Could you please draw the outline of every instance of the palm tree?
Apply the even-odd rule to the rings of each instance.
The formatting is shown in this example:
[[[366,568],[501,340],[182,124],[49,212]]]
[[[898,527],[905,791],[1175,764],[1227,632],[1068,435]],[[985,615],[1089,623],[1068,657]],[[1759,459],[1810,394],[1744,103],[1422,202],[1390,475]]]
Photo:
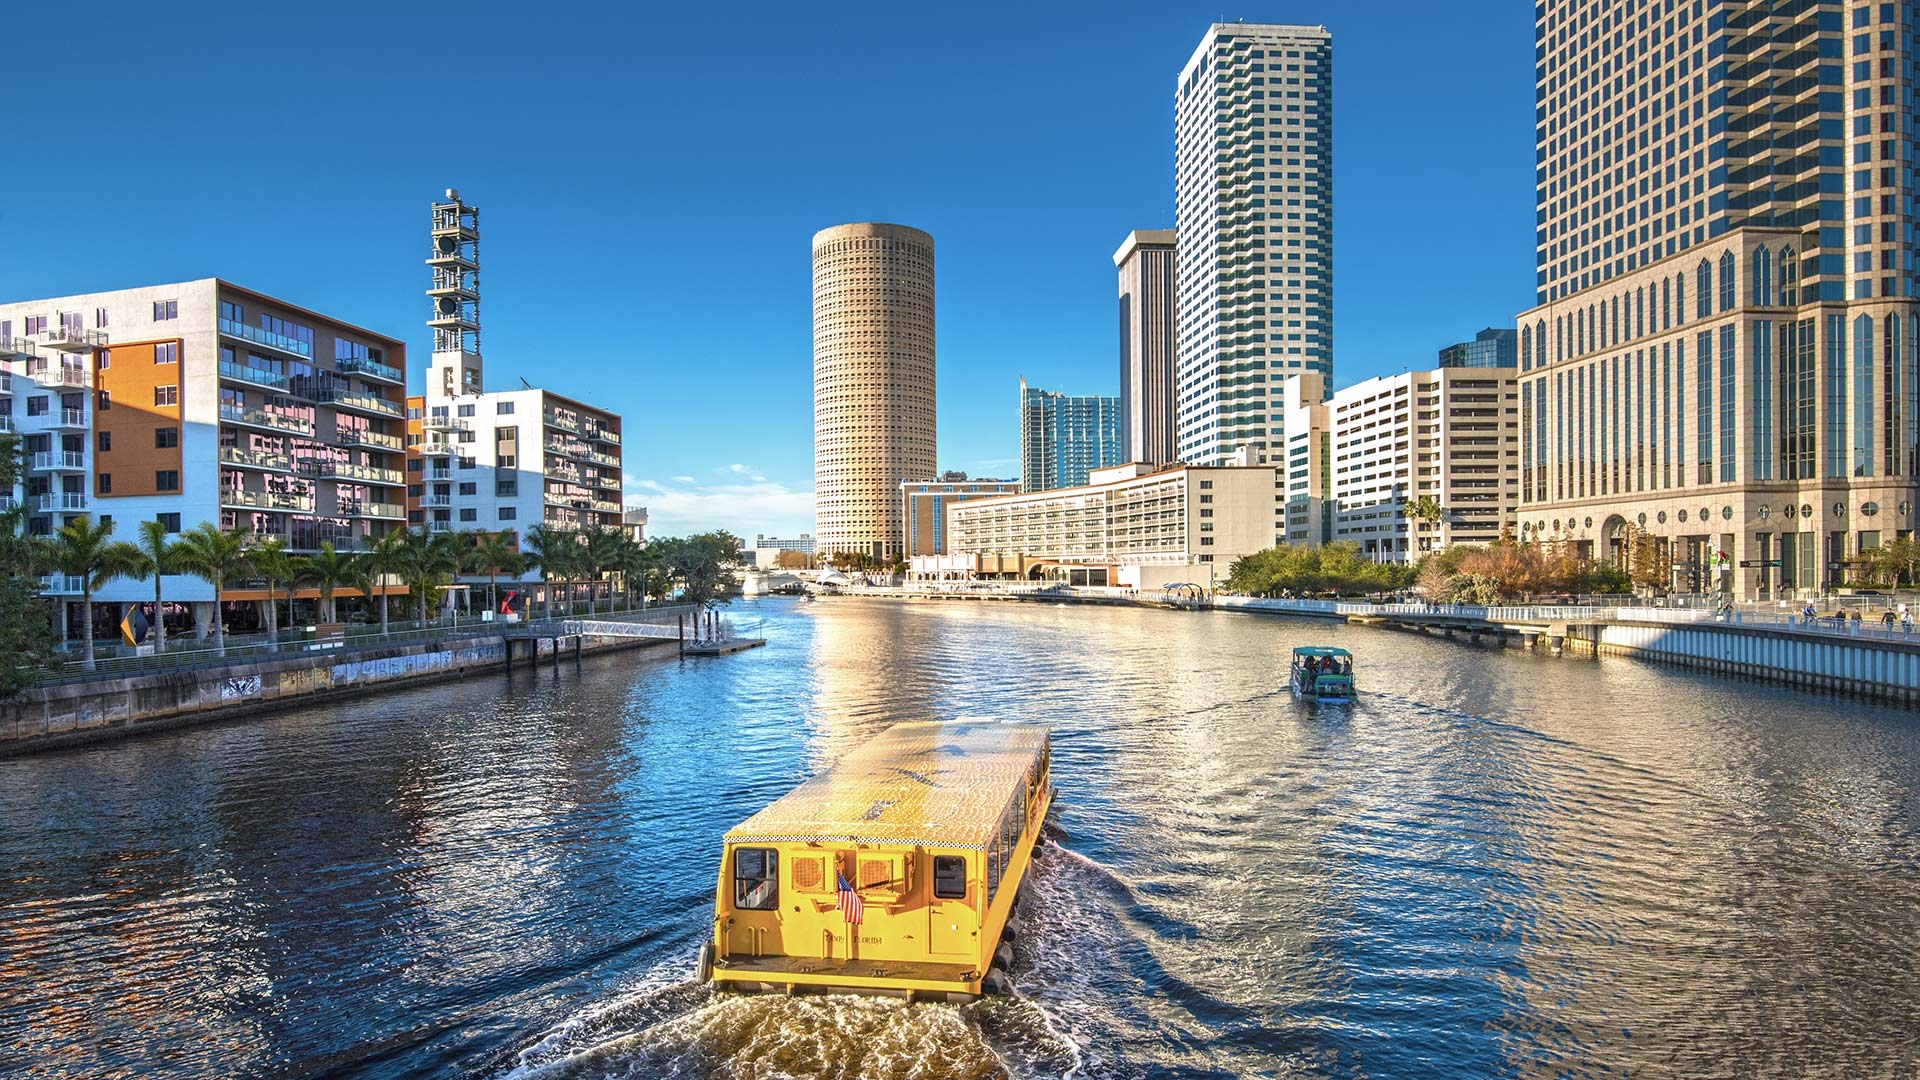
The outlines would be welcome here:
[[[553,601],[556,583],[563,580],[572,571],[573,555],[578,549],[578,534],[572,531],[560,529],[541,523],[533,526],[526,533],[523,544],[527,566],[540,570],[544,586],[546,618],[553,619]]]
[[[341,586],[352,586],[366,576],[360,566],[360,557],[354,554],[338,552],[330,541],[322,541],[317,553],[309,556],[304,561],[304,579],[319,589],[319,620],[325,622],[335,622],[334,591]]]
[[[193,530],[180,535],[177,557],[179,569],[210,582],[214,592],[214,629],[217,655],[225,656],[224,621],[222,610],[222,592],[226,586],[250,573],[252,554],[248,549],[249,534],[241,529],[222,530],[207,522],[203,522]]]
[[[389,611],[388,596],[382,581],[389,576],[400,576],[402,571],[402,554],[412,532],[408,528],[394,528],[378,539],[362,557],[361,568],[369,580],[369,588],[380,588],[379,605],[382,637],[389,635]]]
[[[181,568],[178,563],[179,545],[168,539],[169,533],[165,525],[157,519],[141,521],[138,530],[138,542],[124,546],[131,548],[138,558],[137,569],[131,570],[127,576],[140,580],[152,579],[154,584],[154,598],[153,641],[156,652],[163,652],[165,647],[164,612],[162,590],[164,575],[180,573]]]
[[[505,530],[475,535],[473,546],[466,553],[464,570],[471,573],[487,575],[489,580],[489,610],[498,612],[497,577],[502,574],[514,576],[522,572],[526,562],[511,534]]]
[[[419,622],[423,625],[428,621],[428,607],[434,588],[449,579],[460,567],[462,541],[450,534],[430,535],[423,530],[405,530],[405,539],[396,543],[397,571],[415,595]]]
[[[129,544],[111,542],[113,527],[110,522],[91,522],[83,519],[70,522],[54,535],[53,562],[61,573],[81,579],[83,595],[83,667],[90,671],[95,669],[92,599],[93,592],[116,578],[133,575],[140,565],[138,549]]]
[[[277,586],[284,582],[288,585],[289,619],[292,613],[292,594],[295,583],[302,573],[301,559],[287,552],[284,541],[276,536],[270,536],[253,546],[250,552],[250,560],[254,573],[266,580],[268,599],[268,648],[278,648]]]
[[[623,536],[617,565],[620,572],[631,603],[631,595],[637,587],[643,608],[653,587],[654,578],[660,565],[659,553],[649,545],[645,545]]]
[[[620,546],[627,539],[621,530],[600,526],[596,526],[584,533],[582,550],[584,569],[590,579],[589,590],[589,616],[596,612],[597,581],[618,569]],[[612,607],[612,593],[609,581],[609,611]]]
[[[1413,526],[1412,534],[1409,538],[1410,546],[1409,561],[1417,560],[1420,554],[1419,541],[1419,528],[1421,524],[1436,525],[1444,518],[1444,511],[1440,504],[1430,495],[1421,495],[1418,499],[1402,504],[1401,511]]]

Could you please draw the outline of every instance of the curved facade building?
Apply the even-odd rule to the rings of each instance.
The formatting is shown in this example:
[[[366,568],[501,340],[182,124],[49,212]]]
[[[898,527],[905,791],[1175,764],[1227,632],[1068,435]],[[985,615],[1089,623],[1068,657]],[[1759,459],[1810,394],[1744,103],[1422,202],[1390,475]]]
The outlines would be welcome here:
[[[816,550],[824,555],[858,553],[889,561],[904,558],[900,484],[936,476],[934,264],[933,240],[926,232],[899,225],[860,222],[822,230],[813,237],[816,512]]]

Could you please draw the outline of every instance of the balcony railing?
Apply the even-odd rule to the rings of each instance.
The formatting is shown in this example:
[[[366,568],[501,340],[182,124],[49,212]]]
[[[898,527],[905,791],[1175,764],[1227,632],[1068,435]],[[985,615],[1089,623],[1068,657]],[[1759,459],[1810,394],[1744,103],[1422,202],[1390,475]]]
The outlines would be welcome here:
[[[84,451],[40,451],[33,454],[31,468],[37,471],[86,471],[86,461]]]
[[[219,459],[221,463],[240,467],[262,469],[283,472],[291,472],[291,458],[285,454],[224,446],[219,449]]]
[[[220,377],[285,392],[290,390],[289,380],[285,375],[272,371],[230,361],[222,361],[218,365]]]
[[[450,508],[452,504],[452,496],[444,494],[427,494],[420,497],[419,502],[423,508]]]
[[[282,511],[311,511],[313,507],[313,497],[286,493],[250,491],[223,487],[220,496],[221,505],[225,507]]]
[[[347,390],[337,387],[319,389],[315,393],[315,401],[332,404],[336,408],[348,408],[371,412],[397,419],[404,417],[404,407],[399,403],[367,392]]]
[[[220,409],[221,419],[226,422],[250,425],[311,436],[315,431],[312,421],[304,418],[269,412],[259,408],[221,404]]]
[[[39,357],[35,345],[29,338],[21,336],[0,336],[0,359],[31,361]]]
[[[88,424],[84,408],[62,408],[52,415],[52,426],[63,428],[86,428]]]
[[[86,591],[83,577],[74,575],[50,574],[40,577],[40,593],[51,595],[83,595]]]
[[[340,513],[350,517],[389,518],[404,518],[406,513],[405,507],[398,504],[367,502],[369,503],[341,504]]]
[[[621,441],[620,434],[609,429],[596,427],[590,427],[585,433],[590,440],[618,445]]]
[[[345,480],[353,480],[397,486],[404,484],[404,474],[398,470],[335,461],[308,461],[300,463],[300,471],[309,475]]]
[[[105,332],[64,325],[49,326],[44,335],[44,343],[47,347],[64,352],[88,352],[108,346],[108,336]]]
[[[218,329],[220,333],[251,343],[275,349],[305,358],[311,358],[312,352],[311,344],[292,337],[275,333],[232,320],[222,318],[218,320]]]
[[[44,387],[64,387],[83,388],[89,386],[91,381],[89,371],[85,368],[73,364],[61,363],[57,364],[41,363],[29,367],[26,374]]]
[[[544,417],[545,424],[566,431],[578,433],[582,430],[578,420],[573,417],[562,416],[550,410],[545,412]]]
[[[87,496],[83,493],[73,492],[44,493],[37,497],[36,504],[37,511],[41,513],[64,512],[81,512],[87,509]]]
[[[405,449],[403,439],[399,436],[375,432],[368,430],[342,429],[337,432],[337,442],[343,446],[361,446],[393,452],[401,452]]]
[[[464,431],[472,429],[470,419],[442,415],[430,415],[423,420],[423,429],[429,431]]]
[[[405,376],[401,370],[386,364],[366,358],[345,358],[337,360],[337,369],[344,373],[356,373],[388,381],[404,384]]]
[[[420,452],[426,456],[451,456],[454,452],[452,444],[442,440],[433,440],[423,442],[420,447]]]
[[[431,534],[451,533],[455,531],[453,523],[449,521],[431,521],[426,523],[426,530]]]

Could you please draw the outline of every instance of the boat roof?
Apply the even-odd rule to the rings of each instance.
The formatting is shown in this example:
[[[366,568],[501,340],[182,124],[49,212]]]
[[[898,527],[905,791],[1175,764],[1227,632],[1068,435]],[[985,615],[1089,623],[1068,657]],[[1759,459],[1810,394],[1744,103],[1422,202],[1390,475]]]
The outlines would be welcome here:
[[[1038,725],[969,720],[897,723],[727,832],[726,844],[803,842],[813,840],[885,844],[921,844],[984,851],[996,833],[1002,814],[1030,776],[1037,774],[1050,744],[1048,728]]]
[[[1296,656],[1332,657],[1350,657],[1351,653],[1346,649],[1334,647],[1310,646],[1295,647],[1292,653]]]

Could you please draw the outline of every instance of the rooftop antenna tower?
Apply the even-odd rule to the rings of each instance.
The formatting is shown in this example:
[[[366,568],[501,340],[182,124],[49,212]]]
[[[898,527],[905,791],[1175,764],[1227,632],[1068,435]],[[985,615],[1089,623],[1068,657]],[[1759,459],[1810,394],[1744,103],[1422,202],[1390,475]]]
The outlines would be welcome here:
[[[430,239],[432,252],[426,261],[432,273],[431,287],[427,292],[432,308],[427,324],[435,334],[429,388],[446,397],[480,394],[482,389],[479,300],[478,208],[464,202],[456,188],[445,190],[445,201],[432,204]]]

